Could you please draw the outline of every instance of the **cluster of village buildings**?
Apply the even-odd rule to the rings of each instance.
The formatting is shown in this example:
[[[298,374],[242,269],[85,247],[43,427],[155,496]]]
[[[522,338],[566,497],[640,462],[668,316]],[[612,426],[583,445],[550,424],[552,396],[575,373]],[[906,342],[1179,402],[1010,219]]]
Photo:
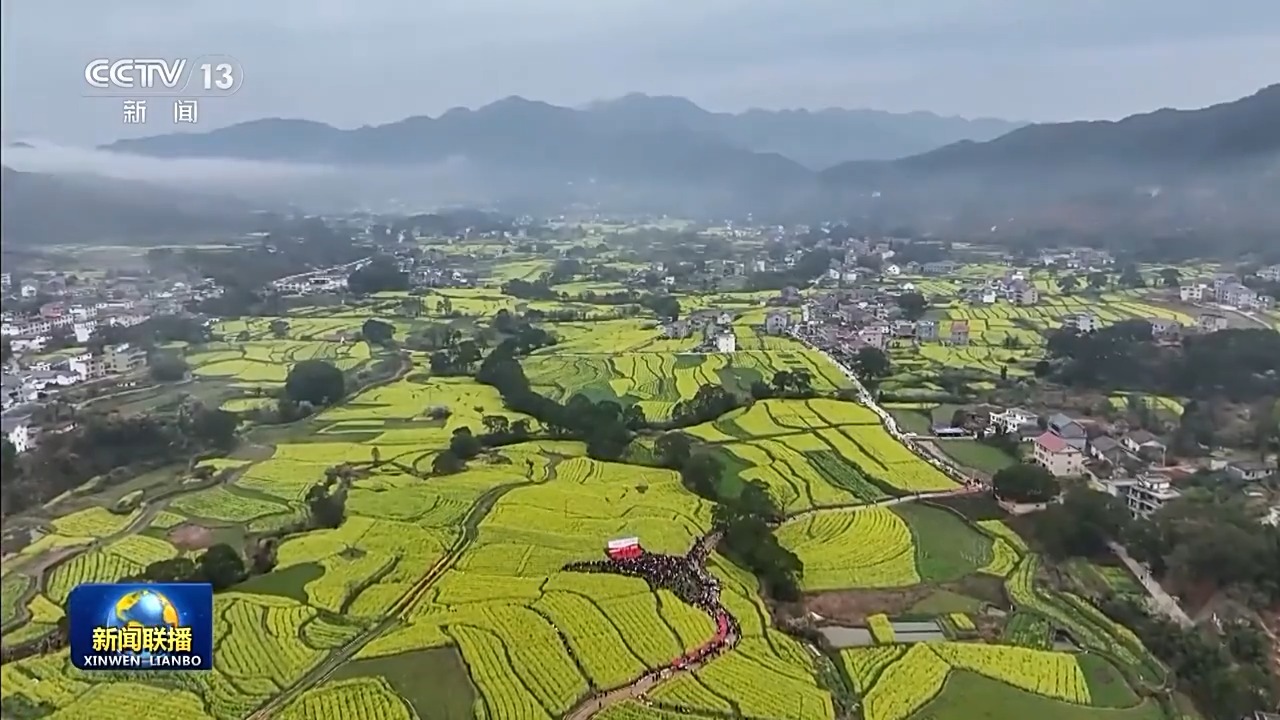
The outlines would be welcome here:
[[[219,295],[222,290],[210,281],[195,283],[146,281],[129,277],[106,279],[81,279],[69,284],[65,275],[48,272],[14,282],[10,273],[2,274],[4,294],[15,299],[17,306],[30,305],[36,298],[50,298],[27,313],[9,309],[0,314],[0,331],[12,351],[0,374],[0,401],[3,411],[3,433],[20,453],[34,446],[37,434],[30,419],[33,408],[63,389],[83,383],[128,375],[146,366],[146,351],[127,343],[105,344],[98,353],[86,347],[93,336],[108,327],[126,328],[141,324],[154,315],[180,313],[185,303]]]
[[[1212,302],[1243,311],[1261,311],[1270,310],[1275,307],[1275,298],[1269,295],[1262,294],[1243,284],[1237,276],[1229,274],[1220,274],[1205,282],[1197,281],[1181,284],[1179,290],[1181,300],[1185,302],[1198,303]],[[1261,269],[1258,273],[1258,277],[1266,282],[1280,283],[1280,264]]]

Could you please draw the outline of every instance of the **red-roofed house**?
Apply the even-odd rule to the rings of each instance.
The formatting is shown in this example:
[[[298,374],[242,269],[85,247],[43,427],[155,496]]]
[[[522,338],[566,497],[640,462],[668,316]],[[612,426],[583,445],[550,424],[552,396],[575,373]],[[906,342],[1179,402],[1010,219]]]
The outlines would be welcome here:
[[[1034,439],[1034,462],[1044,467],[1057,477],[1083,475],[1085,456],[1081,450],[1071,445],[1061,437],[1051,432],[1046,432]]]

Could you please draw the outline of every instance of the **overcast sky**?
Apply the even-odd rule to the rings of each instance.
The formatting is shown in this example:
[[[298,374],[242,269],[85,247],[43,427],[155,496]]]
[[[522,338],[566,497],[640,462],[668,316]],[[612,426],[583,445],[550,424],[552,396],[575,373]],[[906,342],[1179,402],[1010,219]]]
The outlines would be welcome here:
[[[1197,107],[1239,97],[1280,80],[1280,0],[538,0],[219,0],[213,3],[160,0],[4,0],[2,53],[4,128],[6,138],[36,136],[72,144],[173,131],[171,114],[161,105],[142,129],[121,124],[120,99],[83,98],[85,62],[98,57],[191,57],[221,53],[238,58],[246,74],[239,94],[203,103],[199,125],[205,128],[261,117],[305,117],[349,128],[481,104],[513,94],[565,105],[634,92],[684,95],[712,110],[835,106],[1037,120],[1112,118],[1165,106]]]

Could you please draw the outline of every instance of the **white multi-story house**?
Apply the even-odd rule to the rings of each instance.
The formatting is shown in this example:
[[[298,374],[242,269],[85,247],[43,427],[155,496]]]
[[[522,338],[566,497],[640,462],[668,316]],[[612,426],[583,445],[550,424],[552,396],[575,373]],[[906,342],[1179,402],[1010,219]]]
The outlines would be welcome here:
[[[96,320],[88,320],[83,322],[78,322],[73,325],[73,332],[77,343],[82,344],[88,342],[98,327]]]
[[[1179,289],[1179,293],[1180,299],[1184,302],[1189,302],[1198,303],[1203,301],[1207,286],[1201,283],[1182,285]]]
[[[1037,420],[1037,414],[1022,408],[1010,408],[997,412],[990,412],[990,425],[996,428],[1000,434],[1007,434],[1018,433],[1022,427]]]
[[[1280,264],[1276,264],[1259,270],[1257,274],[1259,278],[1272,282],[1280,282]]]
[[[1091,313],[1080,313],[1068,316],[1064,320],[1064,327],[1070,329],[1074,329],[1082,333],[1092,332],[1097,330],[1102,326],[1099,317]]]
[[[72,358],[68,362],[68,366],[70,370],[76,373],[84,380],[90,380],[102,377],[105,373],[105,368],[102,357],[87,354]]]
[[[1046,432],[1036,438],[1033,443],[1034,449],[1033,458],[1035,463],[1045,468],[1056,477],[1074,476],[1083,474],[1085,457],[1083,452],[1052,432]]]
[[[1219,303],[1242,309],[1251,309],[1257,304],[1258,293],[1248,287],[1235,283],[1227,283],[1216,291],[1216,298]]]
[[[1167,477],[1152,474],[1143,476],[1135,483],[1129,486],[1126,499],[1126,503],[1130,511],[1135,517],[1146,518],[1172,500],[1180,497],[1181,493],[1173,487]]]
[[[28,418],[6,418],[0,421],[5,436],[19,454],[25,452],[34,446],[34,434]]]
[[[785,311],[777,310],[769,312],[766,316],[765,325],[765,329],[768,334],[775,335],[784,334],[788,328],[790,323],[789,315]]]
[[[722,353],[734,353],[736,350],[736,336],[731,332],[720,333],[716,337],[716,351]]]

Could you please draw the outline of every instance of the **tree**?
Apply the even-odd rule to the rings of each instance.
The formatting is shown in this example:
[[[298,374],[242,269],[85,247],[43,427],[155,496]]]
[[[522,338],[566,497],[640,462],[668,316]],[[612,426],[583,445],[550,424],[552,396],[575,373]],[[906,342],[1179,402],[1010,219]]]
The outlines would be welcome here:
[[[358,294],[370,294],[386,291],[403,291],[409,289],[409,275],[400,271],[397,263],[393,258],[382,256],[374,259],[368,264],[349,275],[347,281],[348,289],[352,292]]]
[[[288,322],[282,319],[273,319],[270,323],[270,330],[273,336],[278,339],[285,338],[290,328],[290,326]]]
[[[212,546],[201,555],[198,562],[200,574],[217,590],[225,589],[242,581],[245,577],[245,568],[243,560],[239,553],[227,544],[221,543]]]
[[[158,382],[175,382],[183,380],[186,376],[189,368],[185,360],[175,353],[165,352],[161,353],[155,353],[149,361],[148,368],[151,377]]]
[[[361,327],[361,334],[364,339],[371,344],[386,346],[393,342],[394,336],[395,328],[392,324],[373,318],[365,320]]]
[[[928,307],[928,302],[924,295],[918,292],[913,291],[900,294],[897,299],[897,303],[902,312],[905,319],[911,321],[919,320],[925,313]]]
[[[491,322],[492,327],[497,331],[504,334],[513,334],[517,332],[519,328],[519,323],[516,317],[508,310],[504,308],[498,310],[495,314]]]
[[[331,404],[342,399],[345,394],[345,380],[342,371],[327,361],[313,359],[297,363],[289,372],[285,384],[285,391],[287,398],[300,403],[305,401],[318,406]]]
[[[1179,287],[1181,280],[1181,272],[1176,268],[1163,268],[1159,273],[1162,282],[1165,287]]]
[[[775,372],[770,383],[778,394],[784,392],[792,385],[791,375],[790,371],[782,370]]]
[[[1035,532],[1047,554],[1056,558],[1100,556],[1107,551],[1107,541],[1119,539],[1130,521],[1128,510],[1122,501],[1108,494],[1095,491],[1085,487],[1075,487],[1064,493],[1062,501],[1035,515]]]
[[[1125,265],[1120,274],[1118,282],[1122,287],[1131,288],[1136,288],[1145,287],[1146,283],[1136,264],[1130,263]]]
[[[996,497],[1018,503],[1046,503],[1059,495],[1059,486],[1055,477],[1046,469],[1038,465],[1020,463],[998,470],[993,477],[993,487]]]
[[[447,475],[461,472],[465,467],[465,461],[450,450],[444,450],[436,455],[432,461],[432,475]]]
[[[1063,294],[1070,294],[1079,288],[1080,283],[1079,279],[1074,275],[1065,275],[1057,279],[1057,285]]]
[[[1094,271],[1089,274],[1087,278],[1089,288],[1096,291],[1103,289],[1109,284],[1109,277],[1106,272],[1098,271]]]
[[[505,415],[484,415],[481,420],[488,433],[495,435],[506,434],[509,430],[509,420]]]
[[[689,436],[680,432],[668,432],[661,436],[655,441],[654,450],[660,464],[665,467],[676,469],[682,468],[692,454],[692,442]]]
[[[464,426],[453,431],[449,445],[449,450],[458,457],[464,460],[470,459],[478,455],[482,447],[480,441],[474,436],[469,428]]]
[[[873,380],[887,376],[891,371],[891,365],[888,357],[882,350],[872,347],[863,347],[855,354],[852,363],[852,368],[861,378]]]

